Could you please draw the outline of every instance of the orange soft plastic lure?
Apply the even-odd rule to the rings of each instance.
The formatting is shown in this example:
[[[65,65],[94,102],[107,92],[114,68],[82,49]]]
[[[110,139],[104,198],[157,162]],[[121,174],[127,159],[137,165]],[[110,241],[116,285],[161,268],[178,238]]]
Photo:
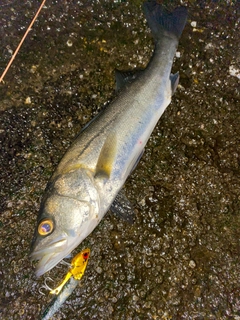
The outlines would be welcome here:
[[[71,263],[71,267],[70,269],[61,283],[57,288],[51,290],[50,293],[51,294],[58,295],[60,291],[61,291],[63,287],[68,281],[72,276],[75,280],[80,280],[82,277],[85,271],[88,261],[90,254],[90,249],[88,248],[86,248],[75,256],[72,260]]]

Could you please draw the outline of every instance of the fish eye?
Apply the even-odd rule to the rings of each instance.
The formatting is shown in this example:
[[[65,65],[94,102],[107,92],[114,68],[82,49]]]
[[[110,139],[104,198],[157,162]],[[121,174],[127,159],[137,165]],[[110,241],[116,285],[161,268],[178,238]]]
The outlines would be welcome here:
[[[43,236],[48,235],[53,231],[54,227],[53,221],[49,219],[45,219],[41,221],[38,226],[38,233]]]

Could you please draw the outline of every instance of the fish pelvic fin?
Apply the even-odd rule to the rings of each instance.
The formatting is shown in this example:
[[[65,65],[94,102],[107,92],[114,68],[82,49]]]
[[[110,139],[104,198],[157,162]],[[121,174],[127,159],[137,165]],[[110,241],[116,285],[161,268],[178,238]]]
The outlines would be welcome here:
[[[131,203],[126,196],[124,191],[122,188],[117,195],[110,208],[111,211],[118,216],[127,222],[132,225],[134,221],[135,215],[134,209]]]
[[[146,1],[143,5],[143,10],[154,37],[155,41],[161,39],[162,35],[165,34],[172,37],[173,36],[178,39],[179,39],[185,26],[187,19],[187,8],[183,6],[176,8],[173,12],[169,12],[165,10],[161,5],[156,2],[156,0],[152,0],[150,1]]]

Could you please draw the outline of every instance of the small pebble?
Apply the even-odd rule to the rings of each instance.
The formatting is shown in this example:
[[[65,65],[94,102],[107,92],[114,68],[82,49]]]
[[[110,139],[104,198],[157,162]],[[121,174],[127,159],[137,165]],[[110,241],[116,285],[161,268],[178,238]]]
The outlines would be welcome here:
[[[189,265],[190,268],[194,269],[196,266],[196,264],[194,260],[190,260]]]
[[[197,23],[196,21],[192,21],[191,24],[191,25],[194,29],[195,27],[196,29]]]

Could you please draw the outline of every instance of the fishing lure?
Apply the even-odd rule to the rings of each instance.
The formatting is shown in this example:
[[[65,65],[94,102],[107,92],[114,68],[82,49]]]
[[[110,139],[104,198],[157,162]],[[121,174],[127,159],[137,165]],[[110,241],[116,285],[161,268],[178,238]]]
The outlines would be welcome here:
[[[40,320],[48,320],[59,310],[62,305],[71,294],[77,286],[85,271],[88,261],[90,254],[90,249],[87,248],[79,253],[72,259],[71,263],[71,267],[70,269],[61,283],[58,287],[54,289],[50,289],[50,294],[54,294],[54,297],[47,307],[40,316]]]
[[[53,294],[58,295],[60,291],[61,291],[63,287],[72,276],[76,280],[80,280],[82,277],[85,271],[90,253],[90,249],[87,248],[78,254],[72,259],[71,263],[71,267],[67,274],[62,282],[57,288],[50,291],[50,294]]]

